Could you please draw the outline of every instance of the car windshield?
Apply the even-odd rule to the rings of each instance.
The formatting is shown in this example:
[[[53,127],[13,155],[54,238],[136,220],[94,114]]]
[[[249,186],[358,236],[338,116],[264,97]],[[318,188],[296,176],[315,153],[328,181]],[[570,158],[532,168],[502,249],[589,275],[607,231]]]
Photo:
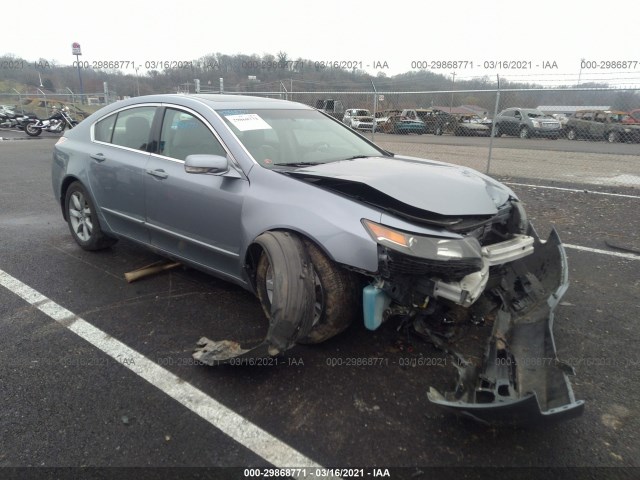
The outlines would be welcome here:
[[[260,109],[244,110],[219,110],[218,112],[256,161],[261,165],[268,168],[275,166],[295,166],[326,163],[358,157],[383,156],[383,151],[378,149],[348,128],[317,111],[296,109],[289,110],[279,109]]]
[[[368,110],[356,110],[354,114],[356,116],[370,116],[370,114]]]

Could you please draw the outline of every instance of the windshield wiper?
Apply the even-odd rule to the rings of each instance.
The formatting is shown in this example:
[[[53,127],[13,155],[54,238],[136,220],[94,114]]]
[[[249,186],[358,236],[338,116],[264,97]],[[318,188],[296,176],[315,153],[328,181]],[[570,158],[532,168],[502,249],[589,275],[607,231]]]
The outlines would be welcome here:
[[[302,167],[307,166],[312,166],[319,165],[323,162],[293,162],[291,163],[275,163],[272,165],[279,166]]]

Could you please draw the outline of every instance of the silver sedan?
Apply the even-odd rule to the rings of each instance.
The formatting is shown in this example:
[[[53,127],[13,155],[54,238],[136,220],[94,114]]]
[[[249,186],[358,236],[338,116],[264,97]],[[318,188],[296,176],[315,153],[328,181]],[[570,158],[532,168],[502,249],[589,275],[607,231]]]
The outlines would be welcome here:
[[[69,131],[55,144],[52,175],[54,193],[74,240],[85,250],[109,248],[119,239],[137,242],[167,257],[243,286],[256,294],[271,325],[264,341],[247,349],[232,341],[203,341],[195,357],[207,364],[279,354],[299,343],[319,343],[345,330],[356,317],[362,319],[367,329],[375,330],[384,321],[398,321],[456,356],[461,376],[455,391],[443,394],[431,389],[429,400],[458,413],[487,422],[512,423],[534,418],[569,417],[581,412],[583,403],[574,399],[565,371],[555,362],[526,363],[518,358],[556,358],[551,328],[554,310],[567,286],[567,269],[563,246],[554,231],[545,243],[539,240],[514,192],[499,182],[472,170],[445,163],[400,156],[384,150],[336,120],[306,105],[273,99],[225,95],[160,95],[128,99],[103,108]],[[486,353],[480,366],[465,359],[467,354],[448,345],[454,324],[492,325],[479,348]]]

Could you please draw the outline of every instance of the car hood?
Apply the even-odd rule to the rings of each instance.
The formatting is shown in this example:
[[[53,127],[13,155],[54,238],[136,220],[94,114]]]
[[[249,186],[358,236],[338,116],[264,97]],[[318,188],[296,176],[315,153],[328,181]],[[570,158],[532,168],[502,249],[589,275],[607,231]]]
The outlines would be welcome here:
[[[499,207],[515,196],[511,190],[498,182],[471,169],[445,163],[405,157],[396,156],[392,158],[386,157],[369,157],[340,161],[296,169],[287,173],[308,182],[367,203],[373,203],[384,209],[386,205],[391,209],[415,212],[422,211],[444,216],[464,216],[493,215],[497,213]]]

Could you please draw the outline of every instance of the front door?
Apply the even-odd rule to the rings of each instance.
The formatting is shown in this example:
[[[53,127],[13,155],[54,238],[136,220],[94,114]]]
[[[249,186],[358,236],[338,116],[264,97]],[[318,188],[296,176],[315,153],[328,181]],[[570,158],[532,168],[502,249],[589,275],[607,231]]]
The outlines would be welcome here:
[[[195,263],[215,273],[241,279],[242,262],[238,256],[242,240],[241,218],[243,199],[250,184],[243,175],[227,176],[186,173],[184,166],[185,157],[192,154],[208,154],[229,156],[206,122],[194,112],[176,108],[166,108],[162,123],[158,154],[151,155],[145,171],[146,213],[152,246]]]

